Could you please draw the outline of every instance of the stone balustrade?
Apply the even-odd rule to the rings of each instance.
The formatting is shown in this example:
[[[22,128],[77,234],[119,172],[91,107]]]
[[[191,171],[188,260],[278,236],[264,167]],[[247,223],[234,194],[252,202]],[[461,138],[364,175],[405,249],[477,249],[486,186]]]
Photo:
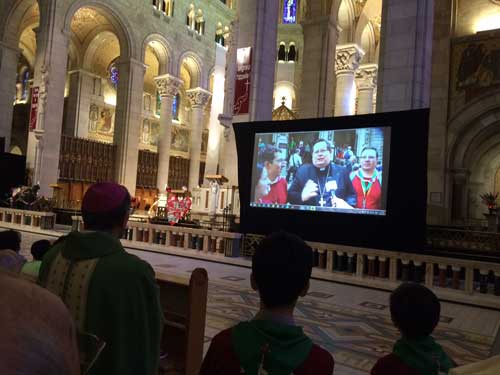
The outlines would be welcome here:
[[[124,233],[122,240],[124,246],[133,247],[137,245],[146,250],[150,250],[157,251],[163,249],[169,249],[189,251],[209,255],[214,255],[230,257],[239,257],[242,235],[238,233],[227,232],[204,229],[187,228],[178,226],[160,225],[143,222],[128,221],[128,226]],[[82,230],[82,220],[80,216],[73,216],[73,230]]]
[[[6,224],[10,227],[21,229],[34,228],[45,230],[52,230],[55,225],[56,214],[51,212],[32,211],[9,208],[0,208],[0,224]]]
[[[440,298],[460,302],[495,308],[500,308],[500,264],[463,259],[459,259],[422,254],[397,252],[320,243],[309,242],[314,252],[314,268],[313,276],[331,280],[383,289],[393,290],[400,282],[412,282],[421,283],[434,290]]]

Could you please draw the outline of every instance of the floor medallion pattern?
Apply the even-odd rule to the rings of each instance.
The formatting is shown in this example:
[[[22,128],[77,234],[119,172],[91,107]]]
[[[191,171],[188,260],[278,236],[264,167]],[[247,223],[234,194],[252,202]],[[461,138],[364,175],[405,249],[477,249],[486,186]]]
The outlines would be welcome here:
[[[306,333],[317,343],[332,353],[337,363],[356,370],[368,373],[379,357],[391,352],[393,344],[398,337],[398,332],[393,326],[389,316],[378,311],[382,306],[366,306],[372,308],[367,311],[339,305],[324,299],[320,300],[307,296],[298,303],[295,316],[297,323],[303,326]],[[206,337],[211,338],[221,330],[229,327],[242,320],[247,320],[252,318],[258,310],[259,302],[257,294],[248,288],[217,283],[210,283],[208,300]],[[487,358],[495,337],[484,336],[446,327],[442,323],[436,330],[434,336],[438,341],[458,364],[470,363]]]

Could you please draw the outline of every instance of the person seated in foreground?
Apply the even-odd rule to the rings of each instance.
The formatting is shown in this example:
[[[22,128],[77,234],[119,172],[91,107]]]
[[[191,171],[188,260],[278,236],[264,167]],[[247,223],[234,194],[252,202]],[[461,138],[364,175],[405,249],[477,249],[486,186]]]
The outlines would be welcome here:
[[[399,286],[390,296],[390,308],[392,321],[401,333],[401,338],[395,343],[392,353],[378,360],[371,372],[372,375],[436,375],[449,372],[451,368],[455,367],[454,363],[439,344],[435,341],[431,335],[440,320],[440,302],[433,292],[420,284],[406,283]]]
[[[219,333],[213,339],[203,362],[200,374],[236,375],[241,374],[253,375],[268,374],[293,374],[298,375],[309,374],[320,375],[333,373],[334,361],[330,353],[312,342],[294,320],[293,313],[298,298],[307,295],[313,262],[313,256],[311,248],[297,236],[283,232],[268,235],[258,246],[252,260],[251,286],[260,295],[260,310],[253,320],[240,323]]]
[[[66,307],[61,300],[48,291],[31,282],[22,279],[16,274],[0,268],[0,333],[0,374],[5,375],[35,374],[42,375],[80,375],[80,367],[75,328],[71,317]]]
[[[51,245],[50,241],[46,240],[40,240],[33,243],[31,247],[31,253],[33,257],[33,261],[25,263],[22,268],[21,273],[29,278],[34,278],[35,281],[38,277],[39,272],[43,257],[48,251]]]
[[[26,260],[23,256],[19,254],[21,247],[21,235],[18,231],[10,230],[0,232],[0,268],[6,269],[12,272],[16,273],[20,272]]]
[[[154,271],[150,265],[136,256],[126,252],[119,240],[122,236],[128,221],[131,204],[130,194],[124,186],[114,183],[98,183],[91,186],[84,195],[82,202],[82,214],[85,232],[72,232],[60,238],[43,258],[39,278],[40,284],[62,298],[73,316],[79,333],[87,335],[93,335],[106,343],[92,370],[91,375],[157,375],[160,352],[160,341],[163,319],[159,297],[159,288],[156,283]],[[82,353],[83,363],[87,363],[92,354],[83,348]]]

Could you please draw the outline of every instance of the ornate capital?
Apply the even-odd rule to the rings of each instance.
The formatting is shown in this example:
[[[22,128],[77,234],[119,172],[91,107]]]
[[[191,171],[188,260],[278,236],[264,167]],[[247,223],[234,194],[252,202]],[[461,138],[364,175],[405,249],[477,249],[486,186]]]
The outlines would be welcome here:
[[[355,44],[349,44],[345,45],[338,45],[336,48],[336,73],[347,72],[354,72],[359,66],[359,64],[364,54],[363,50]]]
[[[176,96],[179,92],[181,85],[182,87],[183,81],[176,77],[169,74],[164,75],[155,77],[154,79],[158,90],[161,97],[172,97]]]
[[[377,82],[378,64],[362,64],[356,72],[356,83],[359,90],[367,90],[376,88]]]
[[[192,89],[186,91],[186,93],[192,107],[204,107],[208,102],[212,95],[210,92],[200,87]]]

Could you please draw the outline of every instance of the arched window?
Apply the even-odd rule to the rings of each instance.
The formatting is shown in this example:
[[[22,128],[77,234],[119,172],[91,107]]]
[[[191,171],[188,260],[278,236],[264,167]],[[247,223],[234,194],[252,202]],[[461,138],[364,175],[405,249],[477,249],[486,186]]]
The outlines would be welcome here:
[[[172,117],[173,119],[178,121],[179,119],[179,110],[181,103],[181,101],[180,94],[178,94],[174,97],[172,107]]]
[[[278,54],[278,61],[286,61],[286,49],[285,44],[286,43],[282,42],[279,47]]]
[[[189,28],[193,30],[195,29],[195,9],[194,4],[190,4],[186,17],[186,24],[188,27]]]
[[[29,84],[30,77],[30,73],[29,69],[26,69],[22,77],[22,93],[21,100],[25,101],[28,99],[28,95],[30,83]]]
[[[195,20],[195,26],[194,28],[196,32],[200,35],[204,35],[205,27],[205,21],[203,17],[203,11],[200,9],[198,9]]]
[[[284,0],[283,3],[283,24],[295,24],[297,21],[297,0]]]
[[[226,45],[225,44],[224,29],[221,22],[220,21],[217,25],[216,33],[215,37],[215,41],[216,43],[221,45],[222,46]]]
[[[288,60],[289,62],[293,62],[297,61],[297,54],[296,47],[294,43],[291,43],[289,47],[288,54]]]
[[[161,114],[161,96],[159,91],[157,91],[156,94],[156,110],[155,112],[157,116],[160,116]]]

